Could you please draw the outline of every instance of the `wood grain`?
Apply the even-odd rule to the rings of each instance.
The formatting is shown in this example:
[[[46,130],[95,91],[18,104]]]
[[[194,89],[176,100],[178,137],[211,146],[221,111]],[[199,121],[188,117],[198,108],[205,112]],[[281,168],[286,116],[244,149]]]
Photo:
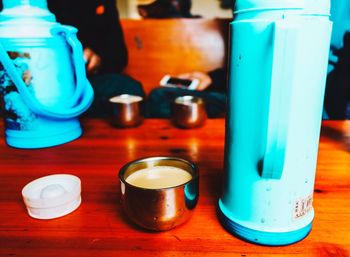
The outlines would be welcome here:
[[[137,20],[123,19],[121,22],[129,55],[129,62],[125,72],[142,83],[146,94],[153,88],[158,86],[162,77],[167,74],[175,75],[186,72],[197,71],[207,72],[224,66],[228,39],[228,31],[229,19],[157,19]]]
[[[147,119],[139,128],[125,129],[112,128],[107,120],[82,120],[84,134],[81,138],[65,145],[40,150],[24,150],[11,148],[5,145],[3,137],[0,138],[0,256],[135,256],[267,256],[350,256],[350,121],[327,121],[323,123],[318,159],[314,206],[316,214],[313,229],[309,236],[299,243],[284,247],[267,247],[254,245],[235,238],[221,227],[216,215],[216,206],[221,188],[223,169],[224,137],[224,119],[209,119],[205,126],[199,129],[183,130],[175,128],[166,120],[157,120]],[[155,155],[168,155],[181,157],[194,161],[200,167],[200,200],[193,216],[186,224],[167,232],[155,233],[143,230],[130,223],[123,215],[120,204],[119,182],[117,176],[119,168],[127,162],[138,158]],[[46,221],[33,219],[28,216],[21,197],[21,191],[24,185],[36,178],[55,173],[69,173],[79,176],[82,181],[82,205],[74,212],[61,218]]]

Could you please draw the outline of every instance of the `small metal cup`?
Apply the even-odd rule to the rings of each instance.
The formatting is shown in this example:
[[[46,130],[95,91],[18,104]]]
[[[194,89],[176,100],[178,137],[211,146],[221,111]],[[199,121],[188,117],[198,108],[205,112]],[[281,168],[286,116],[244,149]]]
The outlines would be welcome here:
[[[199,194],[199,178],[198,169],[196,165],[184,159],[172,157],[151,157],[133,161],[122,167],[119,173],[119,177],[121,185],[122,201],[122,207],[128,218],[140,226],[149,230],[160,231],[169,230],[185,222],[190,218],[197,203]],[[191,174],[192,178],[188,182],[172,187],[152,189],[134,186],[126,181],[129,176],[138,170],[158,166],[170,166],[179,168],[184,170]]]
[[[141,103],[142,105],[143,98],[139,96],[126,94],[115,96],[109,99],[112,106],[112,123],[116,126],[124,128],[137,126],[142,123],[143,117],[142,112],[142,108]]]
[[[174,102],[172,108],[172,123],[176,126],[182,128],[193,128],[202,126],[206,122],[207,116],[205,108],[205,104],[202,98],[187,95],[185,96],[177,97]]]

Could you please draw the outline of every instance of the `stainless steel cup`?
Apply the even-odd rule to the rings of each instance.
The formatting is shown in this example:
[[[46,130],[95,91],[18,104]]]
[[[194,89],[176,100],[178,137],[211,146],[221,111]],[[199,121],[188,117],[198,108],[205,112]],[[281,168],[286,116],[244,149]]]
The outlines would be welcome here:
[[[122,207],[127,217],[135,223],[142,227],[150,230],[159,231],[169,230],[185,222],[190,218],[197,203],[199,195],[199,178],[198,169],[196,165],[186,160],[173,157],[149,157],[131,162],[122,167],[119,173],[119,177],[121,185],[121,189]],[[157,166],[170,166],[182,169],[190,173],[192,177],[188,182],[175,186],[165,188],[149,189],[135,186],[125,181],[130,175],[142,169]]]
[[[205,108],[205,104],[202,98],[187,95],[185,96],[177,97],[174,102],[172,108],[172,123],[176,126],[182,128],[193,128],[202,126],[206,122],[207,116]]]
[[[139,96],[126,94],[115,96],[109,99],[112,106],[112,123],[116,126],[124,128],[137,126],[141,123],[143,119],[142,110],[142,104],[143,98]]]

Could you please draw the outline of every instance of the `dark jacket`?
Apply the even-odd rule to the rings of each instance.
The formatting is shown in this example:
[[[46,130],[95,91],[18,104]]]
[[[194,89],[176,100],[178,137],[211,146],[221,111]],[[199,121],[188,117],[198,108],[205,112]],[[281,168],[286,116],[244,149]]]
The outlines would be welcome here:
[[[116,8],[114,0],[48,0],[49,10],[55,14],[58,22],[78,28],[78,36],[84,47],[88,47],[95,51],[102,58],[102,66],[99,72],[120,72],[127,66],[127,49],[125,44],[122,30],[119,19],[119,15]]]
[[[50,11],[54,13],[58,21],[62,24],[75,26],[79,31],[78,36],[84,47],[89,47],[97,53],[102,58],[102,66],[100,70],[101,73],[114,72],[120,72],[127,66],[127,49],[125,44],[122,30],[119,19],[119,15],[116,8],[114,0],[48,0],[48,4]],[[2,10],[2,1],[0,1],[0,10]]]

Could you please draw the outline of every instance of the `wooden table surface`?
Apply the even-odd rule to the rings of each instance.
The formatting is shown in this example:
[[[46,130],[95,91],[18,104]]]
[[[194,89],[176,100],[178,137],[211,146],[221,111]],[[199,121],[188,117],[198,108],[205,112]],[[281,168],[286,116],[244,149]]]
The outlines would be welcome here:
[[[63,257],[74,256],[226,256],[350,256],[350,121],[323,121],[314,197],[315,217],[312,231],[306,239],[293,245],[282,247],[269,247],[254,245],[235,238],[221,227],[216,214],[217,201],[220,194],[223,170],[224,138],[224,119],[209,120],[201,129],[183,130],[173,128],[168,120],[145,120],[141,127],[130,129],[118,129],[111,127],[106,120],[82,120],[84,131],[83,137],[65,145],[39,150],[28,150],[14,149],[6,146],[3,137],[0,138],[0,256],[59,256]],[[120,167],[127,162],[143,156],[166,155],[182,157],[194,161],[200,168],[200,198],[193,216],[187,223],[170,231],[157,233],[143,230],[129,223],[121,211],[119,184],[117,174]],[[82,205],[74,212],[61,218],[50,220],[39,220],[31,218],[27,213],[21,195],[21,190],[29,182],[39,177],[57,173],[69,173],[80,177],[82,184]]]

